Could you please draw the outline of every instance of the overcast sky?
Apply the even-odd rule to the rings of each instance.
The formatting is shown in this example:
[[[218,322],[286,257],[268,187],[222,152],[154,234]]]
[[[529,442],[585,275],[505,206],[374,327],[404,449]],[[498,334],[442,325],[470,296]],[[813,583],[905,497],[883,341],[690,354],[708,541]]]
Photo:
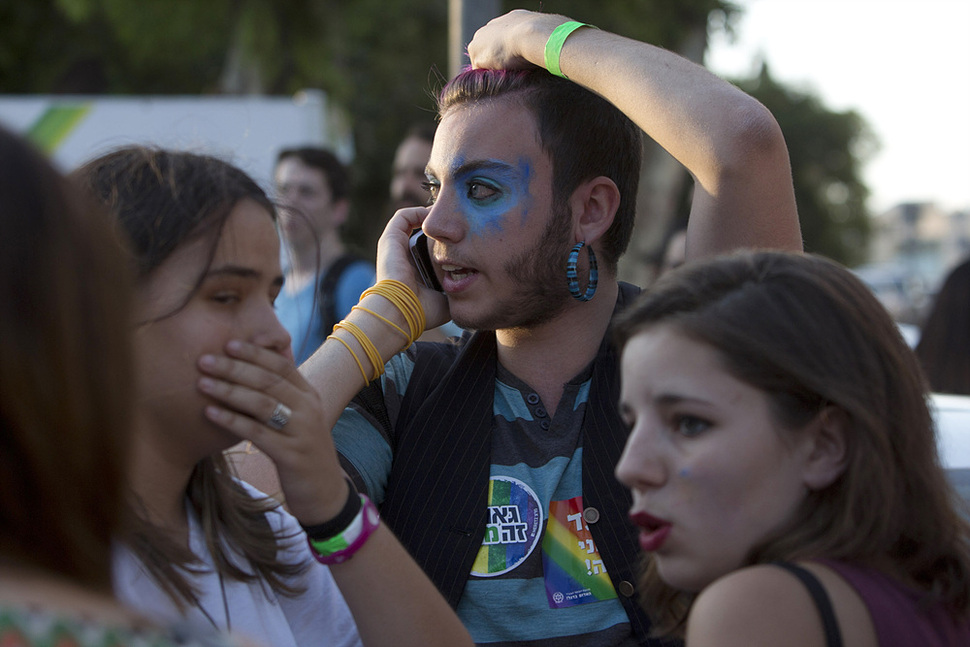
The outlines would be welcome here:
[[[733,0],[745,8],[737,27],[737,40],[732,45],[724,36],[714,36],[707,61],[710,68],[725,76],[749,76],[762,55],[767,61],[774,77],[785,84],[814,91],[833,110],[855,109],[867,120],[881,142],[881,149],[864,167],[864,177],[872,192],[870,206],[877,214],[902,201],[933,201],[949,209],[970,210],[970,0]]]

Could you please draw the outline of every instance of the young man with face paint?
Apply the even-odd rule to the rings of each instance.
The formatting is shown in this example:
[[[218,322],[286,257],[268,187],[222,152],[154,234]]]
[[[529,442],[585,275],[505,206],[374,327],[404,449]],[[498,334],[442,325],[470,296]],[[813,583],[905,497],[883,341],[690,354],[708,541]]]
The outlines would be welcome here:
[[[637,289],[616,281],[617,262],[631,237],[643,130],[692,172],[695,182],[688,236],[688,258],[704,257],[741,247],[802,249],[787,149],[777,123],[763,106],[730,84],[675,54],[587,26],[571,31],[565,17],[514,10],[481,28],[468,48],[473,68],[452,80],[439,99],[440,119],[427,171],[433,206],[401,210],[390,220],[378,248],[378,279],[394,278],[418,293],[431,327],[450,318],[470,332],[457,344],[415,344],[402,353],[401,331],[356,313],[387,369],[342,417],[332,432],[348,473],[381,507],[382,517],[453,605],[477,643],[500,645],[612,645],[665,644],[648,637],[649,623],[636,601],[637,532],[627,518],[630,496],[612,475],[627,434],[616,410],[619,388],[617,357],[607,334],[612,316],[635,296]],[[444,295],[422,287],[407,257],[407,236],[419,225],[425,232]],[[325,397],[335,370],[348,366],[348,351],[329,342],[300,369]]]

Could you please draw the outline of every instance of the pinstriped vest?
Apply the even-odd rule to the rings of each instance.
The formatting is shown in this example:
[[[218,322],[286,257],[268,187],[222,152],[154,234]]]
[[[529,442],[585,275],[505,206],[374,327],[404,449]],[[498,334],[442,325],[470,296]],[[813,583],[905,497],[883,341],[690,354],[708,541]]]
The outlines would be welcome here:
[[[380,515],[451,604],[456,608],[486,531],[493,403],[497,356],[494,332],[479,332],[462,345],[420,344],[393,438],[393,462]],[[650,624],[633,596],[622,594],[631,590],[620,582],[636,583],[639,554],[636,529],[626,518],[632,501],[628,490],[615,480],[613,471],[628,436],[616,410],[619,394],[619,371],[616,354],[608,339],[603,340],[593,366],[590,396],[582,428],[582,482],[584,506],[598,509],[601,517],[588,525],[636,634],[643,644],[654,644],[645,638]],[[616,310],[627,304],[640,289],[621,282]]]

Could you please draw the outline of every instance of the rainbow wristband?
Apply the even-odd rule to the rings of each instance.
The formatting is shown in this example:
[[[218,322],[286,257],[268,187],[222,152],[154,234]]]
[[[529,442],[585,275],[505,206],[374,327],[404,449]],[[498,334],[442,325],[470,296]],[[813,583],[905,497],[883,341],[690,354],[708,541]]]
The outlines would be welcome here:
[[[375,506],[366,495],[360,494],[362,507],[348,527],[338,534],[328,539],[322,540],[315,540],[308,535],[307,539],[313,557],[319,562],[326,565],[338,564],[348,560],[365,544],[367,540],[379,526],[379,514]]]
[[[546,68],[549,72],[564,79],[569,79],[560,69],[560,58],[562,49],[568,36],[581,27],[590,27],[596,29],[595,26],[576,21],[568,21],[555,28],[547,40],[544,51],[544,60]]]

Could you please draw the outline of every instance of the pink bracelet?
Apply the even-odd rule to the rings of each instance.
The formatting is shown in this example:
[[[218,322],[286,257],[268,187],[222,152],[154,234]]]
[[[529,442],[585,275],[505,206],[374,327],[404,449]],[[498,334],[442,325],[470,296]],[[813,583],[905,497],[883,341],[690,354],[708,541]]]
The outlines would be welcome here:
[[[338,564],[348,560],[365,544],[368,539],[379,526],[380,519],[378,510],[366,495],[360,494],[362,506],[359,512],[347,527],[337,535],[325,540],[314,540],[308,535],[307,540],[312,555],[319,562],[326,565]]]

